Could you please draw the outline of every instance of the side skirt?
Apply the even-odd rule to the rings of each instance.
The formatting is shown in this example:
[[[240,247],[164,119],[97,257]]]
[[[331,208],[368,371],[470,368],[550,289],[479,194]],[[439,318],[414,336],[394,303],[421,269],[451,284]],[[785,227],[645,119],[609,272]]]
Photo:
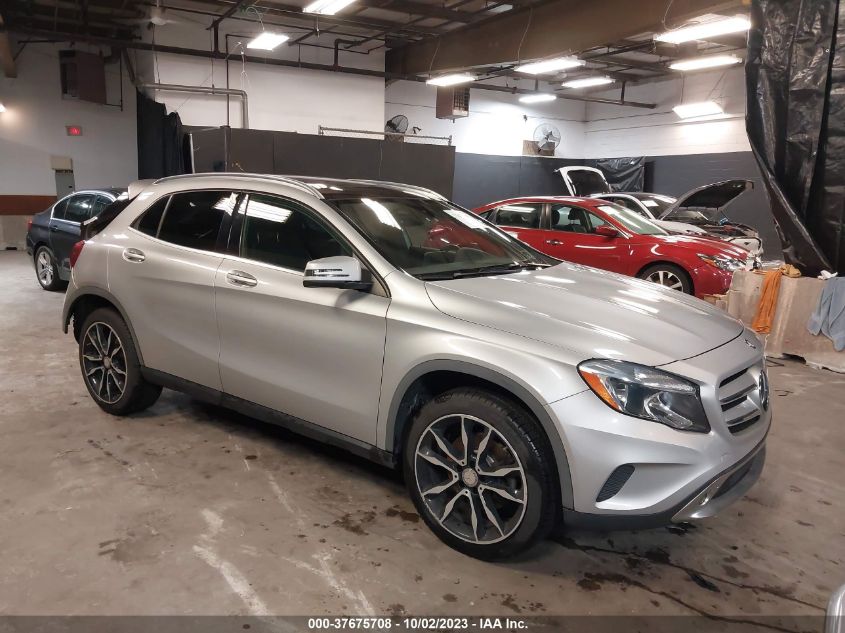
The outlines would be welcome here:
[[[395,455],[369,444],[288,414],[189,381],[158,370],[142,367],[141,372],[144,379],[151,383],[184,393],[198,400],[230,409],[256,419],[283,427],[303,436],[340,448],[384,466],[394,468],[398,463]]]

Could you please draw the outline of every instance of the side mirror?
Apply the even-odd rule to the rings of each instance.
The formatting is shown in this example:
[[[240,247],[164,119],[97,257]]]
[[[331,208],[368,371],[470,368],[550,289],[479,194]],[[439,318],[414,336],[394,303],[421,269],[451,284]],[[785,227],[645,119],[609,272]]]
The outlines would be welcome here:
[[[609,225],[601,225],[595,228],[595,234],[610,238],[614,238],[619,236],[619,231],[613,227]]]
[[[372,286],[369,271],[363,270],[359,260],[353,257],[345,256],[336,256],[312,260],[307,263],[304,271],[303,286],[309,288],[332,288],[362,290],[369,290]]]

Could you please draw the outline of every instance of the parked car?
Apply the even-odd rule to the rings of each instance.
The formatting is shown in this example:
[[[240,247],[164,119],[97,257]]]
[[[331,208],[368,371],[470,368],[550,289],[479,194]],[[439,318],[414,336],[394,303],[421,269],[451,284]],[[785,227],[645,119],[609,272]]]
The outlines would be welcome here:
[[[570,195],[575,196],[603,198],[634,211],[652,221],[671,233],[705,235],[726,241],[743,248],[759,260],[763,255],[762,241],[757,230],[752,227],[731,220],[725,213],[726,208],[745,192],[754,189],[753,181],[742,179],[732,179],[698,187],[677,198],[658,194],[639,192],[614,192],[599,169],[585,166],[570,166],[558,170]]]
[[[147,187],[97,234],[75,245],[70,258],[72,273],[61,321],[66,332],[72,320],[82,377],[90,395],[102,410],[121,417],[151,407],[164,386],[285,426],[385,464],[403,468],[410,495],[422,519],[447,545],[482,559],[510,556],[544,537],[556,521],[624,527],[666,524],[711,516],[744,494],[761,474],[771,416],[762,344],[742,323],[703,302],[656,285],[550,258],[430,190],[391,183],[233,174],[210,174],[164,178]]]
[[[474,211],[533,247],[553,257],[644,279],[696,296],[726,293],[734,271],[753,266],[753,259],[747,251],[733,245],[704,237],[689,235],[671,235],[656,224],[629,210],[604,200],[592,198],[532,197],[510,199],[487,204]]]
[[[73,245],[80,240],[82,225],[98,215],[127,190],[116,188],[79,191],[62,198],[46,210],[35,215],[28,223],[26,242],[27,253],[32,257],[38,281],[42,288],[50,291],[63,289],[70,277],[69,257]]]

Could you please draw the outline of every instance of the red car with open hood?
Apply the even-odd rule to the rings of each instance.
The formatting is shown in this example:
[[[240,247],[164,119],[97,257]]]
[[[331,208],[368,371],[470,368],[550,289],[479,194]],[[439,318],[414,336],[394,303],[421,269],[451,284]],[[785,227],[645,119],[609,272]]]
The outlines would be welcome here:
[[[645,279],[700,297],[707,294],[723,294],[729,288],[733,272],[738,269],[751,267],[753,259],[746,250],[716,239],[693,235],[673,235],[640,215],[605,200],[588,198],[540,196],[502,200],[477,208],[475,212],[540,251],[556,258]]]

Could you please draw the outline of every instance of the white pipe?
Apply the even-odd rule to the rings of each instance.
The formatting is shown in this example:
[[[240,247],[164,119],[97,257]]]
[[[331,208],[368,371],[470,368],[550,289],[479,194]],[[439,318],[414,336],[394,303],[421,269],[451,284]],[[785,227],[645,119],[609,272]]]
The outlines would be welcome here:
[[[242,111],[242,128],[249,129],[248,100],[248,94],[243,90],[223,88],[194,86],[172,84],[142,83],[137,88],[144,90],[151,90],[205,94],[231,96],[238,97],[241,99]]]

